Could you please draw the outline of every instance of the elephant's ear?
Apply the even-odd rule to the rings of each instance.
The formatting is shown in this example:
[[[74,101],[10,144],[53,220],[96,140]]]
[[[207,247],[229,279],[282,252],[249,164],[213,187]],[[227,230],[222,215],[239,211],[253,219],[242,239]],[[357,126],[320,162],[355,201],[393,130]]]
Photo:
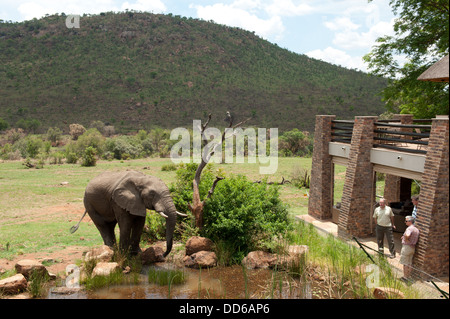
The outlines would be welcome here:
[[[116,203],[118,205],[122,208],[128,211],[130,214],[140,216],[146,216],[146,208],[143,200],[139,192],[132,181],[128,180],[124,180],[119,184],[117,188],[113,191],[112,198]]]

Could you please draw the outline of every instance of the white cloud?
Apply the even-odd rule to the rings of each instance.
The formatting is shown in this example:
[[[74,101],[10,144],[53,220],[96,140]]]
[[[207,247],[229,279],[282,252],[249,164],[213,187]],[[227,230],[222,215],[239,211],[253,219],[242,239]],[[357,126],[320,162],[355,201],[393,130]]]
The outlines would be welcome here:
[[[238,0],[230,4],[217,3],[212,5],[203,6],[199,5],[193,5],[189,6],[196,9],[198,17],[205,20],[212,20],[218,23],[230,26],[239,27],[244,28],[242,29],[253,31],[260,36],[266,38],[273,37],[277,39],[281,38],[285,29],[280,16],[275,15],[267,18],[268,19],[261,18],[254,12],[260,8],[260,1]]]
[[[347,17],[339,17],[337,18],[336,18],[332,21],[325,21],[324,24],[327,28],[333,31],[344,30],[348,31],[351,30],[355,30],[359,28],[360,26],[354,23]]]
[[[269,15],[274,16],[299,16],[309,14],[315,9],[308,4],[304,3],[294,4],[292,0],[275,0],[270,4],[265,6],[265,10]]]
[[[333,43],[337,46],[344,49],[365,49],[370,50],[375,43],[376,39],[380,37],[385,35],[389,35],[393,34],[393,25],[394,21],[393,19],[390,21],[380,21],[374,25],[366,32],[356,32],[357,29],[343,28],[336,32],[334,36]]]
[[[323,50],[318,49],[306,53],[308,56],[327,62],[349,68],[357,69],[362,71],[366,71],[366,67],[361,56],[353,57],[344,51],[330,47],[328,47]]]

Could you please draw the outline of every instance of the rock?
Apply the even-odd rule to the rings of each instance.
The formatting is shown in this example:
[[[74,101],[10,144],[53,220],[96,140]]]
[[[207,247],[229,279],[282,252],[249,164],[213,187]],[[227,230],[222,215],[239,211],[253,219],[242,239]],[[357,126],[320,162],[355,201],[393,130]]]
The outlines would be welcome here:
[[[0,280],[0,293],[9,294],[17,294],[23,291],[27,288],[27,281],[24,275],[20,273],[2,280]]]
[[[92,273],[92,277],[97,276],[107,276],[119,269],[119,264],[116,262],[99,262],[95,267]]]
[[[213,249],[213,243],[210,239],[203,237],[198,236],[194,236],[190,238],[189,238],[186,243],[186,255],[191,255],[197,252],[202,251],[212,251]]]
[[[51,291],[52,294],[63,295],[68,295],[76,293],[80,291],[80,288],[78,287],[67,287],[61,286],[63,287],[54,287]]]
[[[184,257],[183,261],[185,266],[191,268],[202,268],[213,267],[217,265],[217,257],[215,253],[210,251],[200,251]]]
[[[308,246],[306,245],[290,245],[288,248],[288,252],[289,256],[291,256],[295,258],[303,257],[308,251]]]
[[[247,268],[248,269],[265,268],[269,268],[276,264],[277,258],[277,256],[268,252],[262,251],[251,251],[242,261],[242,262]]]
[[[43,264],[35,260],[26,259],[18,261],[15,265],[16,272],[22,274],[28,280],[32,272],[36,271],[42,274],[43,275],[48,275],[48,274],[47,270]]]
[[[405,298],[404,294],[400,291],[396,289],[388,287],[375,287],[373,293],[375,299],[403,299]]]
[[[102,247],[95,248],[87,252],[84,257],[85,261],[88,261],[92,259],[95,260],[103,262],[110,262],[114,254],[114,252],[111,247],[104,245],[100,246]]]
[[[161,241],[160,241],[143,251],[141,255],[141,259],[143,264],[146,265],[151,264],[157,262],[162,262],[166,260],[163,256],[164,253],[166,248],[166,243]]]
[[[284,255],[274,254],[268,252],[262,251],[254,251],[249,253],[241,262],[249,269],[264,268],[272,268],[276,266],[279,267],[288,268],[294,266],[299,267],[302,262],[306,261],[306,255],[308,251],[308,246],[304,245],[292,245],[288,247],[288,254]]]

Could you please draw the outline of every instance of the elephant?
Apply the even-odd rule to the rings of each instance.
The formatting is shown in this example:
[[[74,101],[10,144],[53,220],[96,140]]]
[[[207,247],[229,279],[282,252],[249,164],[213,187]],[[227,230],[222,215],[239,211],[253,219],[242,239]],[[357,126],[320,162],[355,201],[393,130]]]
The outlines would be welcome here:
[[[169,189],[161,179],[135,171],[122,171],[120,172],[105,172],[92,179],[87,185],[84,196],[85,212],[77,225],[71,228],[71,233],[75,232],[84,216],[88,213],[101,235],[105,245],[112,247],[116,244],[114,229],[118,222],[120,235],[119,249],[132,254],[140,253],[139,242],[145,222],[146,209],[154,210],[166,218],[166,239],[167,247],[163,256],[166,257],[172,249],[173,237],[177,216],[188,216],[177,211],[170,195]]]

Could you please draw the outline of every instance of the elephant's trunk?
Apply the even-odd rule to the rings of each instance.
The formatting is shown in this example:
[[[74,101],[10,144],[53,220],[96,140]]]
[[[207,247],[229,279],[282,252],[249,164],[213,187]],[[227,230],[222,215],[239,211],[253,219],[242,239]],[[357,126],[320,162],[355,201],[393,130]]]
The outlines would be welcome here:
[[[170,197],[168,197],[164,200],[165,214],[167,215],[166,224],[166,252],[162,255],[165,257],[170,253],[172,248],[173,242],[173,236],[175,228],[177,216],[175,205]]]

